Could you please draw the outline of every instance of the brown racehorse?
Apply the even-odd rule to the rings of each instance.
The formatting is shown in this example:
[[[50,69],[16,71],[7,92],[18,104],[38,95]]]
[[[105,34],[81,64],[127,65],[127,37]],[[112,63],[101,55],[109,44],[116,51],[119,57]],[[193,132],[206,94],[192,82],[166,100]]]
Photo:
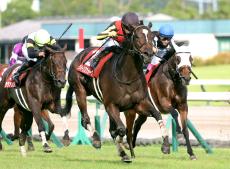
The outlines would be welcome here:
[[[180,113],[180,117],[182,126],[182,132],[185,138],[187,147],[187,151],[190,156],[190,159],[194,160],[196,157],[194,154],[189,141],[189,134],[188,129],[186,124],[188,111],[187,96],[187,86],[190,80],[192,60],[191,54],[187,47],[182,46],[180,47],[173,43],[174,48],[176,53],[166,61],[166,60],[160,65],[155,73],[153,73],[148,84],[149,88],[150,98],[152,103],[160,112],[165,113],[169,113],[173,114],[174,120],[175,118],[178,127],[179,125],[177,118],[178,112]],[[127,113],[127,117],[129,120],[127,125],[128,131],[127,138],[127,142],[135,147],[135,143],[138,132],[143,124],[146,120],[148,116],[139,115],[135,122],[133,133],[133,141],[132,138],[132,129],[133,123],[135,119],[135,112],[131,111]],[[179,126],[176,132],[181,132]]]
[[[68,77],[69,87],[67,92],[65,112],[69,112],[72,105],[72,94],[75,92],[77,102],[82,114],[82,124],[84,128],[90,131],[94,147],[100,147],[101,145],[100,140],[98,135],[91,125],[87,110],[87,103],[86,96],[93,95],[104,104],[106,110],[109,116],[110,122],[110,133],[116,144],[119,154],[123,162],[131,162],[130,158],[125,152],[123,145],[123,138],[126,134],[126,129],[120,118],[120,112],[134,108],[138,113],[153,116],[158,121],[160,125],[163,124],[160,112],[156,111],[148,98],[146,80],[143,71],[143,65],[150,62],[153,55],[153,35],[149,27],[142,25],[135,28],[133,33],[126,46],[119,51],[113,52],[113,56],[106,62],[98,78],[97,79],[93,79],[81,73],[76,70],[83,60],[86,55],[94,48],[89,48],[84,50],[76,56],[70,67]],[[169,150],[168,135],[164,136],[166,142],[163,147],[164,151],[168,154]]]
[[[7,76],[12,70],[15,66],[11,67],[4,73],[3,78],[0,84],[0,131],[2,128],[2,121],[7,110],[11,108],[16,104],[21,112],[23,112],[23,119],[20,126],[22,130],[20,134],[19,144],[20,146],[22,155],[25,155],[26,151],[24,147],[26,136],[26,134],[31,127],[33,116],[38,126],[38,129],[42,139],[43,148],[44,152],[53,152],[48,144],[45,133],[45,129],[42,120],[40,112],[44,109],[47,109],[53,113],[62,113],[60,102],[60,98],[61,88],[63,88],[66,82],[65,78],[66,72],[66,65],[67,61],[64,52],[66,48],[57,50],[57,51],[50,48],[46,46],[46,57],[38,61],[38,62],[29,73],[26,79],[25,79],[21,88],[14,88],[8,89],[4,88],[5,81]],[[49,131],[47,138],[52,134]]]
[[[20,111],[16,105],[14,108],[14,134],[9,134],[8,137],[13,141],[19,138],[20,131],[20,127],[21,121],[23,117],[21,112]],[[54,125],[50,118],[48,110],[42,110],[41,112],[41,116],[43,120],[45,120],[48,124],[49,129],[48,129],[51,134],[54,129]],[[63,144],[66,146],[70,145],[70,138],[68,133],[69,132],[65,130],[63,138]],[[31,136],[27,136],[28,149],[30,150],[34,150],[34,147],[32,142],[32,138]]]

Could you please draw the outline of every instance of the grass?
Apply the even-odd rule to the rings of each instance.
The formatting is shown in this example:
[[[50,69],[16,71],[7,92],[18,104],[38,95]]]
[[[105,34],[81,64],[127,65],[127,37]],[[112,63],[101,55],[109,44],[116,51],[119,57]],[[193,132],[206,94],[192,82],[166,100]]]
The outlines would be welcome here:
[[[213,66],[209,66],[199,67],[194,67],[193,69],[194,73],[198,76],[199,79],[230,79],[230,65],[217,65]],[[230,86],[224,85],[204,85],[205,89],[209,92],[223,92],[230,91]],[[192,85],[188,86],[189,91],[202,91],[200,86],[198,85]]]
[[[214,65],[212,66],[208,66],[194,67],[192,68],[194,72],[198,77],[200,79],[230,79],[230,65]]]
[[[219,65],[207,66],[193,67],[193,72],[197,75],[199,79],[230,79],[230,65],[228,64],[224,65]],[[230,86],[228,85],[204,85],[205,90],[208,92],[229,92],[230,90]],[[193,92],[201,92],[201,86],[197,85],[189,85],[188,87],[188,91]],[[189,106],[204,106],[208,104],[206,103],[208,102],[201,101],[197,102],[199,101],[193,102],[195,101],[189,101]],[[212,102],[208,103],[211,106],[229,106],[229,103],[225,102]]]
[[[122,169],[130,168],[134,169],[138,169],[142,168],[147,169],[153,168],[158,169],[216,169],[225,169],[229,168],[230,150],[226,148],[215,148],[213,154],[206,154],[202,148],[193,147],[194,151],[198,159],[197,161],[191,161],[187,155],[185,147],[179,147],[179,153],[172,153],[169,155],[163,155],[160,150],[160,145],[156,145],[144,147],[138,147],[135,149],[136,157],[131,164],[122,163],[117,155],[116,150],[114,145],[108,144],[104,144],[101,149],[102,150],[97,150],[89,146],[76,145],[67,147],[60,149],[56,148],[53,144],[51,144],[53,148],[54,152],[49,154],[46,154],[41,151],[41,143],[35,143],[36,151],[32,152],[28,152],[27,158],[21,156],[19,152],[19,148],[17,143],[13,143],[15,144],[11,146],[4,144],[5,148],[3,152],[0,152],[0,169],[13,169],[17,168],[24,169],[82,169],[86,168],[89,169],[113,169],[117,168]]]

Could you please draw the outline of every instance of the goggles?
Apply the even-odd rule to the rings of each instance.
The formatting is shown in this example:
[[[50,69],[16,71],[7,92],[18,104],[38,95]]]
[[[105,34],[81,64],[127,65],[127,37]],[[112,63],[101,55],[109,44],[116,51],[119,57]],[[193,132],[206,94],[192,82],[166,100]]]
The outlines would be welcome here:
[[[169,41],[173,38],[165,37],[160,37],[160,40],[163,41]]]

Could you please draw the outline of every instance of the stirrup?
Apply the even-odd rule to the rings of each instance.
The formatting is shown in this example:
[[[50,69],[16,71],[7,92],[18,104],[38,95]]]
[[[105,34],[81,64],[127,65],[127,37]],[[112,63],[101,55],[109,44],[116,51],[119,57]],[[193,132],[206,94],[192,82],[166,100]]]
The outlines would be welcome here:
[[[92,68],[96,68],[96,67],[98,63],[98,61],[93,59],[90,64],[90,65]]]
[[[12,78],[14,81],[16,85],[17,86],[21,85],[20,84],[19,76],[21,75],[14,74],[12,77]]]

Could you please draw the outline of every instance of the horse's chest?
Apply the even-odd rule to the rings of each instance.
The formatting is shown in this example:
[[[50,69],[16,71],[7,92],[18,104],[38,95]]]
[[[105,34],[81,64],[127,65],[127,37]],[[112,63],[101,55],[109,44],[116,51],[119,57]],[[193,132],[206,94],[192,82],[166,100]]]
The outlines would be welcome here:
[[[126,104],[131,103],[136,103],[143,99],[145,95],[143,89],[140,88],[140,87],[136,87],[134,88],[126,89],[126,93],[125,91],[124,94],[122,98],[123,102],[128,103]]]

